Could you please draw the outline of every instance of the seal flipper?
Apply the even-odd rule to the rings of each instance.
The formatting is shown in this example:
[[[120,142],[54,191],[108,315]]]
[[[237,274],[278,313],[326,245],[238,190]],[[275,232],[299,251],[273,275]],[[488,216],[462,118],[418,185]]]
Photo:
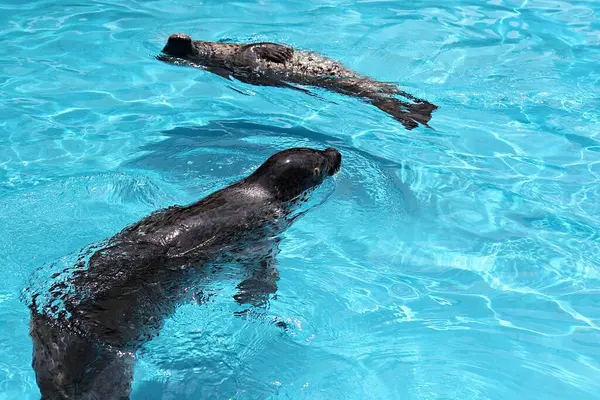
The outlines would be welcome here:
[[[203,69],[207,70],[207,71],[219,76],[228,80],[232,80],[231,79],[233,75],[232,71],[228,69],[223,67],[211,66],[204,66]]]
[[[390,115],[403,124],[406,129],[411,130],[418,127],[419,122],[429,128],[428,122],[432,119],[432,112],[439,107],[433,104],[402,91],[390,84],[381,82],[377,82],[366,79],[340,78],[330,77],[321,77],[317,82],[319,87],[320,86],[339,93],[364,100]],[[415,103],[403,101],[393,96],[402,96]]]
[[[250,269],[250,276],[246,279],[237,285],[238,292],[233,296],[237,303],[242,306],[249,306],[241,311],[235,312],[234,315],[239,317],[250,315],[256,317],[263,317],[265,312],[257,312],[257,309],[267,309],[270,296],[276,293],[277,289],[277,281],[279,278],[279,272],[274,266],[275,260],[271,254],[268,258],[263,258],[254,266],[247,265]],[[271,321],[279,328],[286,330],[289,329],[287,325],[280,317],[273,317]]]
[[[154,57],[158,60],[169,64],[186,66],[200,69],[205,70],[212,73],[224,78],[230,80],[233,75],[232,71],[227,68],[219,66],[204,65],[188,60],[181,58],[168,55],[158,55]]]
[[[279,271],[274,267],[275,261],[272,256],[267,258],[263,258],[254,266],[250,266],[250,276],[246,279],[239,283],[236,287],[239,291],[233,297],[239,305],[249,305],[253,308],[261,308],[267,306],[270,295],[275,294],[277,290],[277,281],[279,278]]]
[[[427,102],[411,104],[399,100],[395,98],[378,98],[373,100],[372,99],[372,104],[376,107],[392,116],[404,125],[406,129],[410,130],[416,128],[419,122],[420,123],[429,128],[428,122],[431,120],[432,115],[430,114],[438,107]]]
[[[243,46],[242,49],[243,52],[252,52],[256,57],[264,59],[264,60],[282,64],[290,60],[294,52],[293,48],[279,44],[266,42],[262,42],[260,43],[248,44]]]
[[[307,89],[294,85],[273,77],[251,71],[246,71],[242,69],[239,69],[230,75],[234,78],[243,83],[258,86],[263,86],[285,88],[299,91],[303,93],[314,97],[321,98],[321,97]]]

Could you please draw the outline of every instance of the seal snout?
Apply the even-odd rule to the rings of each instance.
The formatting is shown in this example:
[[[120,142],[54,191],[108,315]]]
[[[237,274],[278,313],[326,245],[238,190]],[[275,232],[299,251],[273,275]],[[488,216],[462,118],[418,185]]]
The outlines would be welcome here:
[[[173,56],[185,56],[193,52],[193,42],[190,36],[182,33],[176,33],[171,35],[170,35],[165,46],[162,51],[167,54]]]
[[[328,161],[328,171],[330,176],[336,174],[339,170],[341,166],[342,157],[340,152],[336,149],[332,148],[328,148],[323,151]]]

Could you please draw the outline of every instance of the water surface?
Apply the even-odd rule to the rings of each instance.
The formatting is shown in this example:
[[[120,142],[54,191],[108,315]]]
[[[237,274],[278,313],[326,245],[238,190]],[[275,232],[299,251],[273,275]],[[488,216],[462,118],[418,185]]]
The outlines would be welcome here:
[[[292,328],[287,334],[269,324],[234,317],[233,282],[216,283],[210,303],[185,305],[168,321],[161,335],[139,352],[132,399],[598,399],[600,391],[600,252],[599,248],[600,98],[600,3],[593,1],[338,1],[171,1],[109,0],[84,2],[0,0],[0,312],[0,399],[39,399],[31,362],[28,313],[19,296],[35,268],[111,235],[157,208],[191,202],[249,173],[273,152],[292,146],[338,147],[345,160],[328,200],[296,223],[285,235],[278,260],[281,276],[278,299],[271,303],[270,314],[286,319]],[[248,86],[201,71],[167,65],[153,59],[173,31],[204,40],[284,42],[297,47],[319,51],[364,74],[400,84],[408,92],[438,104],[430,128],[407,131],[388,115],[358,100],[316,90],[316,97],[285,89]]]

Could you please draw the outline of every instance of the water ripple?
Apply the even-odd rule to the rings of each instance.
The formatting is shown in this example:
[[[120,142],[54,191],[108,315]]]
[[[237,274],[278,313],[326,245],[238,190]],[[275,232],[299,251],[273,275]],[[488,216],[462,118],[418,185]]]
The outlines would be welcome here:
[[[132,398],[156,399],[217,398],[479,399],[524,397],[530,399],[597,399],[600,365],[600,253],[597,245],[600,189],[599,84],[600,7],[590,0],[462,1],[458,3],[349,0],[262,2],[104,0],[88,2],[0,0],[0,116],[0,257],[4,279],[0,289],[0,398],[37,398],[28,335],[28,314],[17,296],[35,269],[105,238],[158,207],[190,202],[247,174],[273,152],[291,146],[339,147],[345,162],[327,201],[306,215],[286,233],[278,260],[281,277],[277,299],[272,302],[266,319],[248,320],[235,317],[231,298],[236,282],[233,278],[213,281],[207,301],[185,305],[167,322],[162,334],[139,353]],[[178,31],[206,40],[235,41],[273,41],[322,52],[369,76],[402,85],[406,90],[439,105],[429,128],[408,132],[378,110],[354,99],[317,91],[318,96],[227,81],[202,71],[167,66],[154,60],[169,34]],[[269,323],[271,317],[287,321],[286,332]]]

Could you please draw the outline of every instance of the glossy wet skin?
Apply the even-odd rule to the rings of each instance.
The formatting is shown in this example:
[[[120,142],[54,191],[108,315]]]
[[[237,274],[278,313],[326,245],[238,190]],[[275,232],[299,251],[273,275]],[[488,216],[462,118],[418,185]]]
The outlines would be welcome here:
[[[194,48],[192,39],[188,35],[177,33],[171,35],[168,39],[167,43],[162,50],[163,53],[174,56],[179,57],[183,57],[187,56],[192,55]]]
[[[321,151],[305,148],[295,148],[278,153],[270,158],[250,176],[245,181],[249,183],[257,183],[267,188],[279,201],[290,201],[304,192],[320,184],[326,177],[334,175],[339,170],[341,163],[341,155],[336,149],[330,148]]]
[[[44,398],[68,399],[91,398],[129,398],[136,350],[159,333],[164,319],[173,313],[189,291],[194,292],[214,268],[234,262],[238,264],[243,279],[234,298],[239,305],[257,309],[265,306],[270,295],[277,291],[278,273],[275,269],[278,235],[296,219],[288,216],[302,197],[340,169],[342,155],[335,149],[293,148],[274,154],[249,176],[187,206],[173,206],[150,215],[120,232],[90,256],[88,262],[76,265],[71,275],[55,283],[50,289],[50,299],[62,299],[65,311],[53,316],[45,314],[50,304],[33,305],[30,326],[34,347],[33,365],[36,372],[36,380]]]

